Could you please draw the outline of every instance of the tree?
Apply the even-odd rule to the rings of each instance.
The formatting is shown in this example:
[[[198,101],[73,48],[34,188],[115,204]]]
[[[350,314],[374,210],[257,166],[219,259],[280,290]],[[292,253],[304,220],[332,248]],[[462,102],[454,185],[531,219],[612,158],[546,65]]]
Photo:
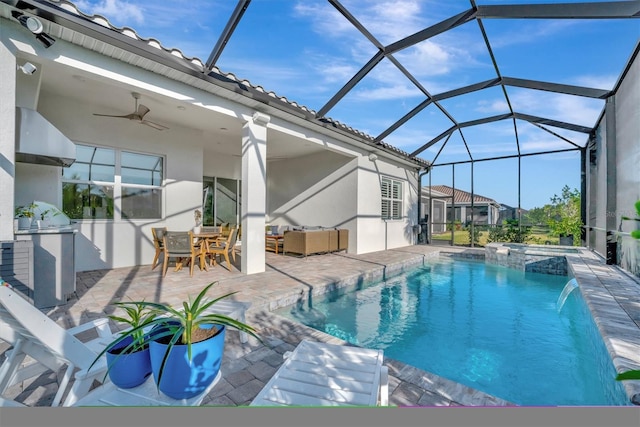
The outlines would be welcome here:
[[[529,210],[523,217],[523,222],[534,225],[545,224],[547,223],[549,210],[550,205],[545,205],[543,208],[537,207]]]
[[[571,190],[566,184],[562,190],[561,196],[555,195],[551,198],[551,204],[544,207],[548,209],[548,216],[547,225],[550,227],[552,234],[559,236],[574,236],[574,245],[579,245],[581,230],[583,225],[580,214],[581,199],[579,190],[575,189]]]

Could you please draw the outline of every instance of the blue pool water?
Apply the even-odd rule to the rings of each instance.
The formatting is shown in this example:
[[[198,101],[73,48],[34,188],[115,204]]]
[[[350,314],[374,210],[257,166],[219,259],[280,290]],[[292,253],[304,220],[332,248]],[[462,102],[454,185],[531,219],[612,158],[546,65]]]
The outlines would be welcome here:
[[[481,262],[453,260],[443,258],[409,273],[386,281],[333,292],[308,304],[281,308],[276,313],[363,347],[383,349],[386,356],[518,404],[532,406],[553,405],[628,405],[628,399],[620,382],[614,380],[615,371],[589,311],[578,289],[570,293],[559,312],[556,304],[568,277],[524,272]]]

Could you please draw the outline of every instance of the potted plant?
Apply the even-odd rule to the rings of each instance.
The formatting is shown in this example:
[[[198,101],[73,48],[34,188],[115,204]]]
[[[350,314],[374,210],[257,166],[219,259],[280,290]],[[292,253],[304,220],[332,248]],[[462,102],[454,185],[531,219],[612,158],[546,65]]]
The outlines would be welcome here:
[[[153,376],[159,390],[168,396],[177,399],[187,399],[201,393],[213,382],[219,371],[223,353],[226,327],[232,327],[242,332],[246,332],[259,339],[254,328],[225,315],[219,314],[211,310],[215,303],[236,293],[232,292],[213,299],[206,298],[206,293],[218,282],[213,282],[208,285],[195,297],[182,302],[182,309],[166,304],[141,301],[133,304],[148,308],[153,315],[152,319],[125,331],[120,337],[110,344],[108,348],[114,347],[128,336],[132,336],[144,330],[141,341],[148,343]],[[102,356],[103,351],[96,359]]]
[[[121,337],[112,342],[101,354],[106,354],[108,374],[112,382],[120,388],[131,388],[143,383],[151,373],[151,368],[149,348],[144,329],[156,316],[155,312],[139,302],[117,302],[113,304],[125,311],[126,316],[110,315],[109,319],[129,325],[133,332],[124,331],[120,333]]]
[[[29,229],[31,226],[31,222],[34,215],[34,210],[36,205],[32,203],[29,205],[19,206],[15,208],[15,216],[18,220],[18,229]]]

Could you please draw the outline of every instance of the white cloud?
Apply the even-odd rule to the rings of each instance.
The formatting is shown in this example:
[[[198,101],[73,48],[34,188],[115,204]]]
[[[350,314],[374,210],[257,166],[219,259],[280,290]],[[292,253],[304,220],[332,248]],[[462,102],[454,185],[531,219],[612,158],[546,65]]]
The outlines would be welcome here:
[[[520,89],[512,91],[513,93],[509,95],[515,112],[530,114],[542,117],[590,127],[594,125],[601,112],[604,101],[575,96],[535,90]]]
[[[80,0],[75,2],[79,9],[85,13],[92,14],[96,14],[108,17],[109,20],[120,25],[126,17],[127,22],[132,21],[138,24],[144,23],[145,17],[143,9],[139,6],[122,0],[101,0],[96,3],[85,0]]]
[[[530,21],[522,21],[522,24],[517,26],[515,30],[498,32],[496,36],[492,36],[489,31],[489,39],[493,48],[497,49],[509,46],[534,43],[539,43],[543,40],[549,39],[560,33],[567,33],[571,27],[581,24],[576,22],[571,22],[568,20],[534,20]]]
[[[472,41],[467,30],[452,35],[442,34],[435,38],[429,39],[393,54],[432,94],[441,89],[436,82],[425,80],[430,77],[446,75],[456,68],[477,67],[480,63],[473,54],[483,43],[476,40]],[[426,13],[423,9],[427,6],[435,7],[428,2],[422,1],[398,0],[383,1],[373,0],[359,2],[342,1],[344,5],[360,23],[368,29],[372,35],[384,45],[390,44],[426,28],[434,22],[425,22],[424,16],[434,17],[434,12]],[[343,50],[345,55],[341,66],[342,70],[347,70],[345,63],[351,60],[355,71],[343,79],[345,83],[375,54],[376,48],[334,8],[327,4],[321,5],[305,2],[299,2],[294,9],[299,15],[310,19],[314,30],[321,38]],[[389,88],[385,91],[381,89],[374,90],[375,96],[392,96],[399,72],[396,67],[385,60],[378,64],[367,78]],[[403,91],[394,97],[405,96],[410,92]],[[420,90],[414,90],[413,96],[420,95]]]
[[[373,101],[390,100],[408,98],[412,98],[423,95],[415,86],[406,84],[397,84],[393,85],[382,85],[376,88],[356,89],[353,93],[354,99],[362,101]]]
[[[502,99],[486,100],[482,100],[478,101],[476,106],[474,110],[481,113],[491,114],[500,113],[509,113],[509,105],[503,97]]]
[[[586,75],[582,76],[578,76],[574,78],[575,84],[576,85],[599,89],[603,89],[612,90],[618,78],[618,75],[602,75],[598,76],[594,75]]]

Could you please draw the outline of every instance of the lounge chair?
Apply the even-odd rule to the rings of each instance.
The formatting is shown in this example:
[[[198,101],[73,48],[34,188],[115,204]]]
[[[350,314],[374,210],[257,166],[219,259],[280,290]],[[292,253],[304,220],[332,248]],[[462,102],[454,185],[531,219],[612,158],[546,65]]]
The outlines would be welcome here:
[[[3,395],[8,387],[28,379],[36,377],[50,370],[54,372],[64,371],[51,406],[70,406],[87,393],[95,381],[102,382],[106,371],[106,361],[102,360],[88,369],[102,348],[109,343],[113,335],[106,318],[97,319],[70,329],[64,329],[31,304],[17,291],[6,284],[0,287],[0,339],[13,346],[5,353],[6,357],[0,368],[0,405],[5,406],[14,406],[15,401]],[[83,342],[76,336],[82,333],[91,334],[95,336],[90,342]]]
[[[315,342],[304,340],[291,352],[284,355],[286,359],[270,380],[253,400],[250,406],[336,406],[341,405],[364,406],[388,406],[388,368],[383,365],[383,351],[356,347]]]

